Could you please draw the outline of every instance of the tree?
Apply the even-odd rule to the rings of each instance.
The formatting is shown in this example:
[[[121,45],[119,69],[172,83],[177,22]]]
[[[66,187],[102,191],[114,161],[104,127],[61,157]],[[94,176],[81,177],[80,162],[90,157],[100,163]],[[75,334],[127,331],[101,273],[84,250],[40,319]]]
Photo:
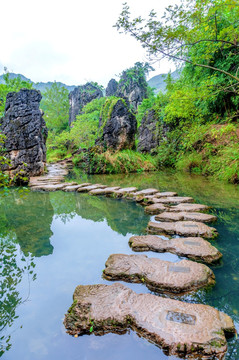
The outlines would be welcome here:
[[[160,59],[165,57],[172,59],[178,63],[187,63],[197,67],[206,68],[224,74],[230,79],[232,84],[239,85],[239,75],[238,77],[239,66],[239,5],[237,0],[181,0],[180,5],[169,6],[165,11],[164,16],[158,21],[157,14],[152,10],[147,21],[140,16],[131,20],[131,15],[129,7],[126,2],[123,6],[123,9],[115,26],[118,29],[130,34],[139,41],[142,45],[147,50],[150,57]],[[228,57],[234,59],[229,69],[217,66],[213,62],[215,54],[226,52]]]
[[[41,103],[41,107],[45,114],[44,118],[46,122],[47,127],[50,132],[55,134],[59,133],[64,130],[68,128],[69,109],[68,90],[62,86],[54,82],[50,88],[49,88],[42,94],[43,96]]]

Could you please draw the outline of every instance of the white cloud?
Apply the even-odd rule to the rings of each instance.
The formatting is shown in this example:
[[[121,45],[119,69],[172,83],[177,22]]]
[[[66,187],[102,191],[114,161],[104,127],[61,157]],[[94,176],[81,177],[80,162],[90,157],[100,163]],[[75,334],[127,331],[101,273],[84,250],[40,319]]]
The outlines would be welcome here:
[[[77,85],[84,83],[89,80],[96,81],[104,85],[113,77],[126,68],[131,66],[137,61],[146,61],[145,52],[137,41],[126,34],[119,34],[113,26],[117,20],[122,8],[122,0],[67,0],[42,0],[38,2],[31,0],[12,0],[1,4],[1,13],[0,32],[5,35],[1,37],[0,72],[5,65],[10,71],[21,73],[35,81],[51,81],[55,80]],[[162,3],[158,0],[128,0],[134,14],[146,16],[152,8],[162,13],[165,6],[178,1],[176,0],[166,0]],[[168,71],[170,66],[167,62],[163,62],[155,74]]]

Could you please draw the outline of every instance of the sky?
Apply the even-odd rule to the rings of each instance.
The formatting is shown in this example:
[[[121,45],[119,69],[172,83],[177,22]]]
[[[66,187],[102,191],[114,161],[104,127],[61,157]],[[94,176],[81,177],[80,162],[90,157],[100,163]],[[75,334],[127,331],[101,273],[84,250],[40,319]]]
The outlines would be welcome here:
[[[81,85],[89,81],[95,81],[105,87],[111,78],[116,78],[123,70],[132,66],[138,61],[147,62],[146,52],[134,38],[126,34],[120,34],[113,26],[116,22],[122,9],[123,0],[43,0],[39,1],[33,0],[12,0],[1,3],[1,18],[0,25],[1,41],[0,64],[0,75],[6,66],[9,72],[20,73],[35,82],[60,81],[68,85]],[[146,17],[152,8],[162,15],[166,6],[180,1],[177,0],[127,0],[134,16]],[[162,61],[153,65],[156,70],[148,75],[150,77],[176,69],[173,64],[167,61]]]

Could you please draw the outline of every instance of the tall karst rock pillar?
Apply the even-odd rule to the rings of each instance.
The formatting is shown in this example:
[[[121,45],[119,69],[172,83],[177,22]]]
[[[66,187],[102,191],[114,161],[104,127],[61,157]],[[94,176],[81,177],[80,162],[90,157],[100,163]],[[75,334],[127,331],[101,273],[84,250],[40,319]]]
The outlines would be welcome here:
[[[12,162],[2,170],[8,170],[12,176],[16,174],[22,169],[29,176],[35,176],[43,173],[46,160],[46,146],[47,130],[42,111],[38,108],[42,97],[40,92],[35,90],[22,89],[18,92],[12,92],[7,95],[5,109],[5,115],[0,121],[0,131],[6,136],[5,145],[4,143],[6,157]]]

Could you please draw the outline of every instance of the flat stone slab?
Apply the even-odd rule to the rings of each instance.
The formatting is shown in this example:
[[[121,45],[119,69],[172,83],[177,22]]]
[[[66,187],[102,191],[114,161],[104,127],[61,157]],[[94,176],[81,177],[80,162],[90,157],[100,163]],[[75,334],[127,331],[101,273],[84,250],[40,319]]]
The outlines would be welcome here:
[[[174,204],[189,203],[194,202],[194,199],[191,197],[182,197],[176,196],[173,196],[169,197],[165,197],[157,198],[157,203],[168,204]]]
[[[146,206],[145,209],[144,209],[147,214],[153,214],[151,215],[159,214],[164,211],[167,210],[167,207],[162,204],[151,204],[153,205]]]
[[[135,187],[129,187],[127,188],[120,188],[120,189],[113,192],[114,195],[118,197],[120,197],[134,193],[135,193],[136,190],[137,192],[137,188]]]
[[[64,190],[64,191],[69,192],[74,192],[78,190],[76,189],[78,189],[82,186],[78,184],[76,185],[70,185],[65,187]]]
[[[164,292],[175,294],[183,294],[215,283],[215,277],[211,269],[206,266],[206,265],[187,260],[182,260],[177,263],[162,260],[155,258],[149,258],[145,255],[137,255],[111,254],[106,262],[103,272],[103,277],[109,280],[118,280],[136,283],[143,283],[152,291],[161,293]]]
[[[79,187],[77,190],[77,192],[89,192],[96,189],[100,189],[108,187],[106,185],[96,184],[91,184],[93,185]]]
[[[146,189],[135,192],[135,194],[133,195],[138,196],[143,196],[152,195],[159,192],[159,190],[158,189],[150,188],[148,189]]]
[[[195,359],[202,356],[212,359],[223,359],[227,349],[227,344],[225,334],[235,334],[236,332],[234,324],[231,318],[227,315],[210,306],[198,304],[192,304],[148,294],[137,294],[133,291],[122,284],[116,283],[110,285],[101,284],[95,285],[80,285],[76,287],[73,297],[74,301],[67,314],[65,315],[64,324],[68,333],[76,336],[86,334],[104,335],[110,332],[121,334],[126,333],[128,329],[132,329],[140,336],[144,337],[164,350],[168,355],[183,356],[189,355]]]
[[[159,223],[153,222],[149,222],[148,227],[147,229],[149,233],[154,234],[175,234],[183,236],[201,236],[207,238],[213,238],[217,236],[218,234],[216,229],[200,222],[190,221],[178,221],[176,222],[163,222]]]
[[[32,190],[36,190],[51,191],[64,190],[62,189],[66,186],[65,183],[61,183],[59,184],[49,184],[38,186],[32,187]]]
[[[154,194],[154,197],[158,198],[165,197],[173,197],[178,195],[177,192],[161,192]]]
[[[121,188],[119,187],[107,187],[103,189],[98,189],[92,190],[88,193],[91,195],[105,195],[114,193],[117,190]]]
[[[168,210],[168,211],[177,212],[198,212],[203,211],[201,212],[207,211],[209,210],[209,206],[201,204],[200,204],[182,203],[174,206],[170,206]]]
[[[179,212],[175,213],[171,212],[165,212],[160,214],[155,217],[155,220],[160,221],[185,221],[189,220],[192,221],[207,222],[205,223],[216,221],[217,219],[217,217],[216,216],[203,213],[195,212],[197,213],[189,212]]]
[[[147,235],[145,236],[132,236],[129,240],[129,245],[131,246],[132,250],[140,252],[143,251],[165,252],[169,252],[175,254],[179,256],[184,256],[194,260],[202,261],[209,264],[218,261],[223,255],[213,246],[207,241],[200,237],[176,238],[168,239],[166,240],[154,235]]]

